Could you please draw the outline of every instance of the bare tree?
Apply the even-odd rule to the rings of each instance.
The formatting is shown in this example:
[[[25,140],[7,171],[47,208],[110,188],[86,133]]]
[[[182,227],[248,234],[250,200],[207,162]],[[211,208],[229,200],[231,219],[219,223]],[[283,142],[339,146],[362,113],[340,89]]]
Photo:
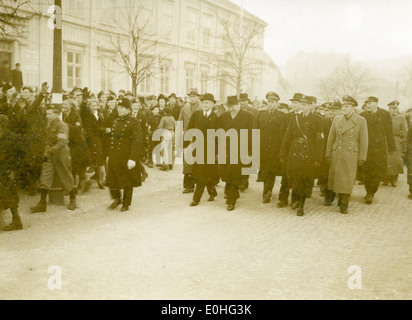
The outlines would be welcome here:
[[[118,34],[111,38],[112,45],[118,55],[115,61],[118,64],[128,73],[132,80],[132,88],[135,96],[137,93],[137,88],[141,82],[150,77],[156,68],[158,59],[160,58],[160,53],[157,52],[158,40],[158,35],[152,29],[151,21],[150,17],[145,17],[143,1],[127,1],[127,5],[124,11],[120,12],[119,16],[114,18]]]
[[[357,99],[361,98],[367,92],[372,89],[371,83],[374,79],[369,70],[365,68],[359,63],[351,63],[350,60],[346,60],[342,65],[337,67],[328,77],[320,81],[319,85],[318,85],[322,98],[328,101],[332,101],[345,95],[349,95]]]
[[[16,36],[21,35],[24,29],[25,22],[30,19],[31,16],[26,12],[21,10],[24,6],[31,2],[28,0],[16,0],[12,1],[0,0],[0,37],[5,37]]]
[[[249,18],[241,18],[239,22],[237,16],[221,16],[217,11],[215,14],[219,25],[222,31],[216,38],[220,43],[223,54],[209,54],[207,57],[208,62],[217,70],[219,79],[225,81],[236,90],[238,96],[242,91],[242,87],[246,84],[248,79],[252,74],[253,69],[258,66],[257,57],[250,57],[253,53],[252,50],[256,48],[255,43],[256,38],[263,34],[263,27],[262,23],[257,17]]]

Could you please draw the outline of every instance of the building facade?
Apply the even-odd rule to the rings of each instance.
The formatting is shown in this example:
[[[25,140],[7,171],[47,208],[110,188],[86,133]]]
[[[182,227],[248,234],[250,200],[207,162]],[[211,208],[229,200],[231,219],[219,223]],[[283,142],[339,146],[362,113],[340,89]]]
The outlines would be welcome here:
[[[221,99],[236,92],[225,80],[216,68],[207,62],[206,56],[223,54],[219,37],[221,31],[217,16],[222,15],[230,15],[239,20],[255,18],[253,16],[228,0],[138,0],[142,5],[144,13],[150,22],[150,30],[158,36],[155,51],[161,54],[154,67],[152,75],[140,83],[137,94],[144,95],[176,92],[180,96],[185,96],[190,88],[197,88],[201,92],[211,92]],[[120,62],[119,55],[113,44],[113,39],[117,37],[127,38],[127,32],[115,17],[120,17],[134,0],[63,0],[62,28],[63,32],[63,88],[69,90],[75,87],[87,86],[93,91],[107,90],[132,89],[132,80]],[[26,24],[24,36],[0,39],[0,54],[2,59],[9,59],[12,66],[17,62],[21,63],[25,85],[37,86],[46,81],[52,84],[53,68],[53,29],[49,28],[49,21],[52,13],[48,11],[53,4],[52,0],[32,0],[29,7],[23,7],[34,14]],[[249,58],[255,61],[253,72],[247,76],[247,83],[242,87],[242,91],[249,93],[250,97],[262,98],[268,90],[277,90],[280,73],[275,64],[268,59],[264,51],[264,30],[266,23],[261,20],[262,33],[255,38],[254,45]]]

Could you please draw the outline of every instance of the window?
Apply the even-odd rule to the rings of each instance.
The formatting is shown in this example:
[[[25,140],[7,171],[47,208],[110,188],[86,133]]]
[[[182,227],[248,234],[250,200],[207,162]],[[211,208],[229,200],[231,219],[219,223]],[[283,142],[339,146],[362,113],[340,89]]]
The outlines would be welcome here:
[[[171,93],[169,92],[170,76],[170,69],[171,65],[170,61],[162,61],[160,67],[160,89],[161,93],[166,94]]]
[[[67,88],[80,87],[82,86],[82,73],[83,57],[82,53],[78,52],[70,52],[70,51],[66,53],[67,65],[66,63],[67,69]]]
[[[201,92],[203,93],[207,93],[208,91],[208,86],[209,70],[206,68],[202,68],[201,73]]]
[[[100,59],[101,82],[101,86],[100,90],[107,91],[112,89],[113,87],[113,79],[112,81],[114,74],[114,62],[113,57],[108,56],[103,54],[101,58]]]
[[[193,64],[186,64],[186,91],[189,92],[190,92],[191,89],[194,88],[194,81],[195,65]]]
[[[166,38],[169,39],[171,38],[173,27],[173,3],[167,0],[166,0],[162,2],[162,8],[161,6],[162,14],[162,19],[161,17],[162,23],[162,30]]]
[[[85,12],[85,5],[84,1],[80,0],[66,0],[62,2],[66,5],[66,8],[67,12],[73,15],[75,15],[83,17]]]
[[[187,26],[186,24],[187,32],[187,41],[189,42],[193,42],[193,43],[197,41],[197,36],[198,16],[198,11],[194,9],[190,8],[188,8],[187,13]]]
[[[0,67],[2,67],[4,61],[8,61],[11,68],[11,59],[12,47],[12,43],[10,42],[4,41],[0,41]]]
[[[208,46],[212,45],[211,44],[212,30],[212,22],[213,20],[212,16],[208,15],[204,15],[203,20],[203,26],[204,24],[203,33],[203,45]]]

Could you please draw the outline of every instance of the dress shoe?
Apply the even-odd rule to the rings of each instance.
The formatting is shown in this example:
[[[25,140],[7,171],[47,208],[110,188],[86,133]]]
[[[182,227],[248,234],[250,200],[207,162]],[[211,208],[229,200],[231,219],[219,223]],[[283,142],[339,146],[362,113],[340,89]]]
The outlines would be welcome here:
[[[162,166],[160,168],[161,171],[169,171],[170,170],[168,166],[166,165]]]
[[[340,211],[341,214],[348,214],[348,209],[346,208],[341,208]]]
[[[366,204],[370,205],[370,203],[371,205],[373,201],[373,197],[375,196],[368,194],[365,199]]]
[[[129,207],[127,206],[122,206],[121,210],[119,211],[124,212],[129,211]]]
[[[33,213],[43,213],[47,211],[47,203],[45,202],[40,201],[37,205],[37,206],[30,208],[30,212]]]
[[[189,204],[191,205],[189,206],[194,207],[199,205],[199,202],[196,202],[194,201]]]
[[[396,188],[397,187],[397,183],[396,182],[392,182],[390,183],[392,187]]]
[[[383,182],[382,186],[388,186],[390,184],[387,182]]]
[[[325,204],[323,205],[328,207],[332,206],[332,203],[330,201],[326,201],[323,203]]]
[[[153,168],[153,164],[151,163],[149,163],[148,162],[147,167],[152,168]]]
[[[304,216],[304,209],[302,207],[298,207],[300,208],[297,208],[297,216]]]
[[[74,209],[75,211],[77,207],[76,205],[76,201],[72,199],[71,201],[70,199],[70,202],[68,206],[68,210],[74,211]]]
[[[412,200],[412,194],[410,194],[409,193],[408,198]]]
[[[233,204],[229,204],[227,208],[227,211],[234,211],[235,207]]]
[[[101,183],[98,183],[98,188],[101,190],[105,190],[105,186]]]
[[[183,194],[187,194],[195,192],[193,191],[195,190],[191,188],[187,188],[183,190]]]
[[[120,199],[116,199],[109,207],[110,210],[115,210],[121,203]]]
[[[210,196],[208,200],[206,201],[213,202],[214,201],[215,197],[216,196]]]
[[[147,172],[143,172],[141,175],[141,181],[144,182],[145,182],[148,177],[148,176]]]
[[[284,208],[288,206],[288,202],[283,201],[279,201],[276,206],[278,207],[276,208]]]
[[[263,198],[263,203],[266,204],[270,203],[272,197],[272,193],[268,192],[270,193],[264,194],[262,200]]]
[[[240,185],[239,187],[239,191],[243,192],[247,190],[247,187],[243,185]]]
[[[297,207],[298,205],[298,202],[294,201],[296,202],[293,202],[291,206],[294,211]]]

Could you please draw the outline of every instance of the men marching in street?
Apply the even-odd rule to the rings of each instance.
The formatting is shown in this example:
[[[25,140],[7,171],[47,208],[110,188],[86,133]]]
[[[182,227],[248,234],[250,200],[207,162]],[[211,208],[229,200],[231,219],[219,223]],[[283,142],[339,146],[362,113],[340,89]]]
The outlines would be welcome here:
[[[412,126],[410,126],[408,131],[406,143],[406,152],[405,161],[407,168],[408,171],[407,182],[409,186],[409,199],[411,199],[412,201]]]
[[[372,204],[374,197],[385,174],[387,166],[387,154],[392,155],[396,150],[393,128],[392,119],[389,112],[378,107],[379,98],[373,97],[369,97],[366,101],[365,112],[359,114],[366,119],[368,128],[368,136],[369,140],[367,160],[365,164],[362,168],[362,176],[367,194],[365,200],[367,204]]]
[[[304,95],[300,102],[302,113],[298,114],[291,118],[289,125],[281,146],[280,157],[282,162],[286,162],[286,173],[289,179],[292,189],[292,208],[297,210],[297,216],[304,216],[304,207],[306,199],[308,195],[308,191],[312,186],[315,168],[320,166],[320,162],[323,156],[322,150],[324,142],[322,131],[322,126],[321,119],[312,113],[308,103],[310,102]]]
[[[213,201],[217,195],[216,186],[219,182],[218,167],[217,163],[208,163],[208,155],[212,150],[207,146],[214,144],[215,148],[213,156],[216,160],[216,155],[218,151],[216,143],[216,139],[213,141],[209,141],[207,131],[210,130],[216,130],[219,125],[219,120],[216,114],[212,112],[212,110],[216,102],[214,96],[208,92],[201,97],[202,106],[203,110],[199,110],[194,112],[191,118],[188,126],[188,130],[197,129],[202,132],[204,144],[203,153],[203,163],[194,162],[192,170],[192,175],[196,182],[196,187],[194,193],[193,200],[189,206],[198,206],[204,192],[205,186],[209,195],[208,201]]]
[[[270,92],[265,96],[268,103],[267,110],[260,111],[256,119],[256,128],[260,130],[260,148],[261,152],[260,161],[260,169],[261,175],[264,185],[263,195],[262,197],[265,204],[269,203],[272,197],[272,193],[276,178],[276,176],[281,176],[281,164],[279,156],[279,153],[282,142],[281,126],[282,122],[285,117],[285,114],[278,110],[278,107],[280,98],[278,94],[274,92]]]
[[[241,130],[248,130],[248,153],[251,154],[252,146],[252,131],[254,128],[254,120],[252,114],[240,108],[239,100],[237,96],[229,96],[227,99],[227,103],[228,111],[221,116],[220,125],[226,132],[234,128],[239,138]],[[243,181],[242,168],[243,166],[240,159],[240,151],[238,156],[237,163],[231,163],[231,154],[230,150],[232,141],[231,139],[229,144],[227,144],[226,157],[226,163],[223,168],[222,179],[226,184],[225,189],[225,193],[227,200],[227,211],[234,211],[236,203],[240,196],[239,191]],[[242,141],[238,138],[238,150],[245,146],[246,141]]]
[[[358,107],[358,102],[353,98],[345,95],[342,99],[342,108],[343,114],[334,118],[330,131],[327,143],[326,152],[326,157],[327,161],[330,165],[328,188],[325,201],[326,206],[331,205],[337,193],[339,198],[340,212],[347,215],[350,196],[352,193],[358,167],[362,167],[365,163],[367,158],[368,144],[368,132],[366,120],[362,117],[357,115],[353,108]]]

